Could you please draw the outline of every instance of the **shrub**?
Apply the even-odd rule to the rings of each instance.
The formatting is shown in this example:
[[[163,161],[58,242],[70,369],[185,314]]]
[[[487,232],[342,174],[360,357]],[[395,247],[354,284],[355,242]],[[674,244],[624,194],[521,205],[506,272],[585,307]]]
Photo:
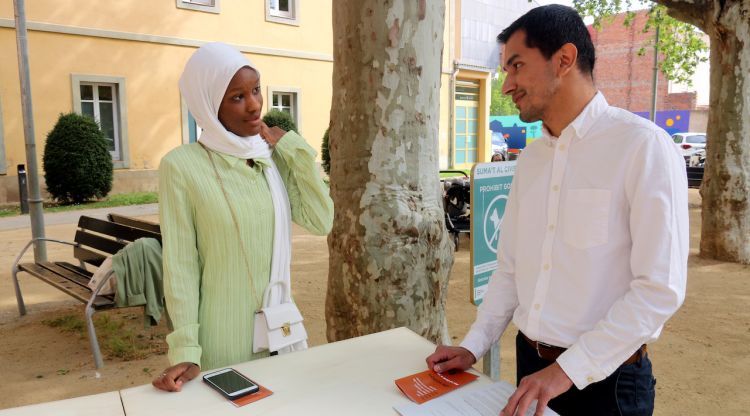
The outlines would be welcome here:
[[[270,127],[278,126],[280,128],[286,131],[293,131],[298,132],[297,127],[290,114],[276,109],[272,109],[263,118],[263,122]]]
[[[47,189],[52,197],[64,204],[71,203],[80,203],[95,197],[101,198],[107,195],[112,187],[113,165],[105,137],[101,130],[95,121],[89,117],[73,113],[61,114],[52,131],[48,134],[44,150],[43,163],[44,172]]]
[[[326,129],[322,142],[321,148],[321,152],[322,166],[327,175],[330,175],[330,164],[329,141],[329,135],[330,127]]]

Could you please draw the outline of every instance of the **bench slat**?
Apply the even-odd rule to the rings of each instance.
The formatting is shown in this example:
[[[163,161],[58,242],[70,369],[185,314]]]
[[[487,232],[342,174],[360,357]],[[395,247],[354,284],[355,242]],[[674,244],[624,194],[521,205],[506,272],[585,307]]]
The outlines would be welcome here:
[[[106,257],[103,255],[81,247],[74,247],[74,257],[80,260],[95,266],[100,266]]]
[[[88,288],[84,288],[77,284],[58,275],[39,265],[32,263],[24,263],[19,265],[19,270],[23,270],[45,282],[68,294],[74,298],[84,303],[88,302],[91,296],[91,292]],[[94,308],[98,310],[111,308],[116,306],[112,296],[97,296],[93,304]]]
[[[111,254],[114,254],[125,247],[125,243],[89,233],[80,229],[76,232],[74,241],[86,246]]]
[[[114,213],[109,213],[108,217],[111,222],[140,229],[145,230],[156,233],[161,233],[159,224],[154,222],[139,219],[118,214]]]
[[[153,232],[120,224],[85,216],[81,216],[79,220],[78,227],[84,229],[111,236],[120,239],[128,241],[133,241],[139,238],[149,237],[150,238],[154,238],[161,242],[161,235]]]
[[[84,269],[76,265],[66,262],[54,262],[59,266],[65,268],[73,272],[87,277],[90,279],[91,276],[93,276],[93,272]]]
[[[44,268],[76,284],[89,290],[88,285],[90,277],[74,272],[63,267],[57,264],[50,262],[47,262],[39,264]]]

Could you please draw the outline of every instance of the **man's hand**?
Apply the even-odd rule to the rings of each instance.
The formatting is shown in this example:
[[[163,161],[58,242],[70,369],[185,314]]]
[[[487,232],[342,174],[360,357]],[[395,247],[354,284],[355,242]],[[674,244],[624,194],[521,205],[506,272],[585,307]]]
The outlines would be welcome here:
[[[268,127],[265,123],[261,123],[261,129],[260,134],[263,140],[265,140],[271,148],[275,147],[276,145],[287,132],[284,130],[276,126],[272,127]]]
[[[542,416],[545,408],[550,400],[564,393],[572,387],[573,382],[556,362],[551,365],[522,379],[517,389],[509,399],[506,407],[502,410],[501,415],[503,416],[524,415],[533,400],[537,399],[537,404],[535,416]]]
[[[454,369],[463,370],[470,368],[476,361],[476,359],[472,353],[463,347],[445,346],[442,345],[437,347],[434,353],[427,357],[426,361],[429,368],[434,371],[440,373]]]
[[[152,381],[153,386],[159,389],[172,392],[180,392],[184,383],[191,380],[200,374],[200,367],[194,363],[188,362],[182,362],[166,369],[163,373]]]

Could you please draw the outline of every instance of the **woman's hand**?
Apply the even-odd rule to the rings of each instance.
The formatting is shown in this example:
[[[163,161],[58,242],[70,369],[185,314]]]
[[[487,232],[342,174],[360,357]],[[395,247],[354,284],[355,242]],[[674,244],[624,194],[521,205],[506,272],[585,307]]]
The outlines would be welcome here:
[[[269,127],[262,121],[260,135],[268,144],[272,148],[276,146],[276,145],[287,132],[284,130],[276,126],[272,127]]]
[[[191,380],[200,374],[200,367],[194,363],[188,362],[182,362],[166,369],[162,374],[155,378],[152,382],[153,386],[159,389],[172,392],[180,392],[183,384]]]

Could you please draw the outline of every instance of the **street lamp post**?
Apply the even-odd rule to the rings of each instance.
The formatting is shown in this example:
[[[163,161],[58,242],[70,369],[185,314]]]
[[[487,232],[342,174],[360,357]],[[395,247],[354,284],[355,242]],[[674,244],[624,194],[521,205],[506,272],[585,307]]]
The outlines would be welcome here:
[[[659,72],[658,63],[659,46],[660,32],[660,28],[661,24],[659,11],[657,11],[656,25],[655,34],[654,47],[653,68],[652,89],[652,93],[651,112],[650,117],[652,122],[656,123],[657,90],[658,78],[658,70]]]
[[[28,54],[27,33],[24,0],[14,0],[14,7],[20,87],[24,131],[28,178],[30,217],[32,236],[36,241],[34,245],[34,254],[35,262],[45,262],[47,258],[46,251],[46,246],[43,240],[36,240],[45,237],[42,200],[40,192],[37,163],[32,106],[32,100]]]

